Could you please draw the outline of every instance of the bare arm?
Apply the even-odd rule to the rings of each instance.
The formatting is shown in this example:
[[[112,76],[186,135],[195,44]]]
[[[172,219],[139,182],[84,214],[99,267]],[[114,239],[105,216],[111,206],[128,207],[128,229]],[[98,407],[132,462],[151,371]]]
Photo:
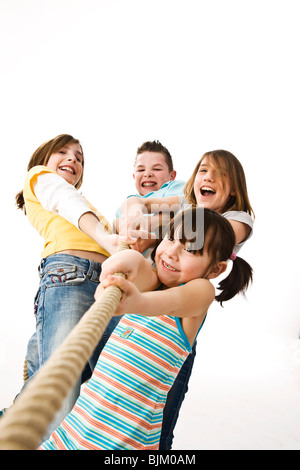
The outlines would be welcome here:
[[[95,296],[96,300],[101,294],[102,289],[111,285],[116,285],[123,291],[123,295],[114,315],[128,314],[133,313],[146,316],[156,316],[165,315],[174,316],[180,318],[182,328],[191,346],[206,316],[208,308],[213,301],[215,294],[215,290],[213,286],[208,280],[202,279],[195,279],[181,286],[168,289],[149,292],[140,292],[134,284],[118,276],[108,276],[97,289]]]
[[[134,313],[146,316],[151,316],[168,315],[183,318],[199,317],[203,319],[210,305],[214,301],[215,291],[213,286],[208,280],[202,279],[195,279],[181,286],[168,289],[142,293],[130,282],[115,276],[109,276],[103,283],[103,287],[110,285],[117,285],[123,292],[123,298],[118,307],[117,314]]]
[[[114,226],[116,233],[125,236],[129,235],[138,239],[138,241],[133,247],[133,249],[142,252],[151,247],[155,246],[158,235],[158,227],[163,224],[168,224],[180,207],[179,203],[179,199],[176,195],[171,197],[157,198],[144,198],[132,197],[126,200],[122,206],[122,217],[114,220]],[[147,215],[151,213],[151,217]]]
[[[156,271],[151,266],[149,262],[139,252],[131,250],[125,250],[113,255],[102,264],[102,269],[100,277],[100,282],[103,283],[108,276],[117,273],[123,273],[129,281],[133,282],[140,291],[146,291],[156,289],[160,283],[157,277]]]
[[[60,176],[52,172],[45,172],[39,175],[33,184],[33,188],[35,195],[43,207],[47,210],[64,218],[92,238],[109,253],[115,253],[121,240],[117,235],[112,235],[106,230],[97,216],[91,209],[87,202],[77,189],[67,182]],[[134,243],[135,239],[128,239],[126,243]]]
[[[251,231],[251,230],[250,226],[244,223],[233,220],[228,219],[228,220],[232,227],[234,231],[236,239],[236,244],[238,244],[242,242],[247,239]]]
[[[151,198],[147,198],[131,197],[127,199],[121,206],[121,212],[123,216],[126,216],[134,214],[138,212],[145,214],[148,213],[155,213],[160,212],[169,211],[172,206],[174,211],[174,209],[178,210],[180,206],[179,203],[179,196],[169,196],[171,197]]]
[[[83,231],[87,235],[94,239],[98,244],[111,254],[115,254],[121,241],[131,244],[135,243],[137,240],[130,237],[121,237],[117,235],[113,235],[108,233],[104,228],[96,215],[92,212],[86,212],[79,217],[78,225],[79,229]]]

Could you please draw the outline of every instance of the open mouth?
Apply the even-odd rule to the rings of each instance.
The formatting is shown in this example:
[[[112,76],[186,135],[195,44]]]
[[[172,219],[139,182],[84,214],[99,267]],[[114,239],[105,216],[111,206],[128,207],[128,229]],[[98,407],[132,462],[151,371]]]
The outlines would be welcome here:
[[[73,175],[75,175],[75,171],[72,167],[68,166],[63,166],[58,168],[62,171],[66,171],[72,174]]]
[[[178,270],[177,270],[168,264],[164,261],[162,259],[162,265],[169,270],[174,272],[178,272]]]
[[[143,182],[142,185],[142,187],[152,187],[156,186],[156,183],[154,182]]]
[[[211,196],[215,194],[217,192],[212,189],[213,188],[203,186],[200,190],[202,196]]]

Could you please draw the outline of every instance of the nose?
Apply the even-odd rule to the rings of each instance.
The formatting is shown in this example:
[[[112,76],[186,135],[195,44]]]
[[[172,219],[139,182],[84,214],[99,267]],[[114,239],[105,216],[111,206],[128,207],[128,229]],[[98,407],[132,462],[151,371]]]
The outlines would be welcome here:
[[[178,259],[179,251],[181,245],[179,242],[175,242],[167,248],[165,252],[167,256],[171,259]]]
[[[213,176],[212,171],[208,170],[204,175],[204,181],[213,181]]]
[[[143,174],[143,177],[147,178],[148,177],[153,176],[153,172],[152,169],[146,169]]]
[[[72,154],[69,154],[68,158],[68,162],[69,161],[75,162],[76,160],[76,156]]]

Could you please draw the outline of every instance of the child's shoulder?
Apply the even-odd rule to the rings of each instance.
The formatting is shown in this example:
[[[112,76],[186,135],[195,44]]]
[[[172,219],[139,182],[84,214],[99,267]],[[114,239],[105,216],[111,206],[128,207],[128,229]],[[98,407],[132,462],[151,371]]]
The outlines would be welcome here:
[[[240,222],[245,223],[253,228],[253,219],[251,215],[248,212],[235,210],[232,210],[222,213],[223,214],[221,215],[227,219],[234,220]]]
[[[178,313],[180,312],[181,317],[203,317],[207,312],[210,306],[213,302],[215,298],[215,288],[209,280],[201,278],[197,278],[190,281],[178,287],[178,296],[177,296],[179,308]],[[174,291],[173,295],[176,293]]]
[[[44,173],[49,173],[58,174],[51,170],[47,167],[42,165],[37,165],[33,167],[27,172],[27,173],[23,189],[24,197],[32,196],[33,192],[34,192],[33,188],[35,183],[37,180],[38,176]]]
[[[199,299],[200,297],[201,302],[209,304],[214,300],[215,296],[215,288],[213,284],[207,279],[201,278],[196,278],[178,286],[179,290],[180,288],[186,297],[187,296],[191,299],[195,298]]]
[[[28,171],[26,178],[28,180],[32,179],[35,176],[37,176],[42,173],[52,173],[56,174],[55,171],[54,171],[47,167],[43,165],[37,165],[33,167]]]
[[[208,279],[202,278],[196,278],[184,284],[181,285],[186,288],[197,289],[200,293],[200,291],[205,290],[209,296],[213,296],[214,298],[215,293],[215,289],[213,285]]]

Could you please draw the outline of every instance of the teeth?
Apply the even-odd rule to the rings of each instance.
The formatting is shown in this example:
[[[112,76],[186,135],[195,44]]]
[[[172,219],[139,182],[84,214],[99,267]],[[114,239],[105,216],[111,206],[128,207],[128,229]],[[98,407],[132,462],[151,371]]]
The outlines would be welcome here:
[[[142,183],[143,188],[144,187],[148,187],[153,186],[157,183],[152,182],[154,183],[147,183],[146,182]]]
[[[208,196],[210,195],[208,194],[213,195],[216,193],[212,188],[208,187],[207,187],[203,186],[205,187],[200,188],[200,191],[203,196]]]
[[[74,174],[74,170],[70,169],[72,168],[66,167],[60,167],[60,170],[68,171],[69,172],[73,174]]]
[[[178,271],[172,267],[165,262],[163,260],[163,265],[169,269],[169,270],[174,271]]]

